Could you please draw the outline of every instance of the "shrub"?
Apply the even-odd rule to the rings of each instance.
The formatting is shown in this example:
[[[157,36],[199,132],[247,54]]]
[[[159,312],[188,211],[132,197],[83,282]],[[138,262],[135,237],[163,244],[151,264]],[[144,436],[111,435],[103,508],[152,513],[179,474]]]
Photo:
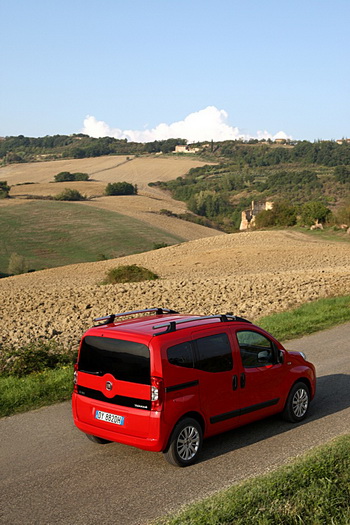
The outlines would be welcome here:
[[[78,191],[74,189],[72,189],[66,188],[64,191],[59,194],[55,196],[55,200],[66,201],[79,201],[86,200],[86,196],[84,196]]]
[[[60,182],[81,181],[86,181],[89,179],[89,175],[86,173],[79,172],[73,173],[71,173],[67,171],[63,171],[54,176],[56,182]]]
[[[284,201],[274,202],[272,210],[264,210],[259,213],[258,214],[255,219],[255,226],[258,228],[270,227],[274,226],[285,227],[292,226],[296,224],[297,220],[296,208],[292,205]]]
[[[155,280],[159,278],[156,274],[149,270],[143,267],[135,265],[127,265],[121,266],[112,269],[107,272],[105,280],[104,279],[103,284],[112,284],[121,283],[136,282],[140,282],[148,280]]]
[[[11,275],[17,275],[21,274],[29,272],[28,271],[28,265],[24,257],[23,256],[16,253],[12,253],[9,260],[8,269],[8,273]]]
[[[158,243],[153,243],[153,250],[161,249],[162,248],[170,246],[166,243],[164,242],[160,242]]]
[[[54,176],[55,182],[64,182],[73,181],[73,174],[67,171],[63,171]]]
[[[306,226],[310,226],[318,222],[322,223],[326,222],[326,221],[329,216],[331,212],[325,205],[318,201],[311,201],[304,204],[301,209],[301,224]]]
[[[21,377],[36,372],[41,372],[45,370],[57,368],[74,362],[76,356],[72,353],[64,353],[63,349],[55,343],[51,342],[35,341],[19,349],[15,349],[11,347],[7,348],[2,348],[0,354],[0,376],[12,376]]]
[[[342,165],[341,166],[337,166],[334,171],[334,174],[337,181],[343,184],[350,182],[350,168],[346,166]]]
[[[7,181],[0,181],[0,199],[7,198],[9,197],[10,186],[7,185]]]
[[[135,186],[130,183],[124,182],[117,182],[115,183],[110,183],[106,186],[105,190],[105,194],[108,195],[132,195],[137,194],[137,188],[136,184]]]
[[[75,172],[77,173],[73,173],[74,179],[76,181],[88,181],[89,179],[89,175],[87,173],[79,172]]]

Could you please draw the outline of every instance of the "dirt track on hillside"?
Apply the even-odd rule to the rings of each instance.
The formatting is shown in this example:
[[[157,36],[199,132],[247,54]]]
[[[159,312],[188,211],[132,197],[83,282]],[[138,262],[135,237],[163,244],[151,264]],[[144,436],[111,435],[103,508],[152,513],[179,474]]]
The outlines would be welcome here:
[[[336,243],[319,241],[299,233],[279,231],[275,232],[252,232],[206,238],[154,251],[113,260],[62,267],[0,280],[0,296],[2,315],[0,342],[21,345],[38,338],[52,339],[62,343],[68,348],[76,348],[82,333],[93,324],[93,318],[111,313],[158,306],[167,307],[183,312],[203,314],[233,312],[253,320],[268,313],[284,310],[321,297],[350,293],[350,243]],[[99,285],[107,270],[118,265],[135,263],[142,265],[154,271],[162,278],[158,281],[106,286]]]

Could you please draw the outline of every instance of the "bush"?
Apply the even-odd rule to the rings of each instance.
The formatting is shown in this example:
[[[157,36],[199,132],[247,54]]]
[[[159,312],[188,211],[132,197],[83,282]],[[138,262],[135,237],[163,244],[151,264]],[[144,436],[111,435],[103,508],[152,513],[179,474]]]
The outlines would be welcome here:
[[[13,275],[17,275],[21,274],[29,272],[28,271],[28,265],[24,257],[23,256],[16,253],[12,253],[9,260],[8,270],[8,274]]]
[[[0,199],[7,198],[9,197],[10,186],[7,185],[7,181],[0,181]]]
[[[69,171],[65,171],[57,174],[54,178],[55,178],[55,182],[60,182],[81,181],[85,181],[89,180],[89,175],[86,173],[79,172],[73,173],[67,172]]]
[[[296,208],[292,205],[284,201],[274,202],[272,210],[264,210],[259,213],[258,214],[255,219],[255,226],[258,228],[271,227],[275,226],[282,227],[286,227],[295,225],[297,221],[297,217]]]
[[[110,183],[106,186],[105,190],[105,194],[108,195],[132,195],[137,194],[137,186],[126,182],[118,182],[114,183]]]
[[[134,282],[140,282],[148,280],[155,280],[159,278],[156,274],[149,270],[143,267],[135,265],[127,265],[114,268],[108,271],[105,279],[102,284],[112,284]]]
[[[161,242],[157,243],[153,243],[153,250],[155,250],[167,247],[170,246],[166,243],[164,242]]]
[[[325,205],[318,201],[311,201],[304,204],[301,209],[301,224],[307,226],[311,226],[317,222],[324,223],[327,219],[331,213],[331,212]]]
[[[350,168],[346,166],[342,165],[341,166],[337,166],[334,171],[334,174],[337,181],[343,184],[350,182]]]
[[[86,200],[86,196],[84,196],[78,191],[74,189],[72,189],[66,188],[64,191],[54,197],[56,199],[54,200],[67,201],[79,201]]]
[[[19,349],[15,349],[11,347],[7,348],[2,348],[0,354],[0,376],[12,376],[21,377],[36,372],[41,372],[48,369],[58,368],[73,363],[76,357],[73,353],[64,353],[63,349],[56,344],[51,342],[39,342],[33,342]]]

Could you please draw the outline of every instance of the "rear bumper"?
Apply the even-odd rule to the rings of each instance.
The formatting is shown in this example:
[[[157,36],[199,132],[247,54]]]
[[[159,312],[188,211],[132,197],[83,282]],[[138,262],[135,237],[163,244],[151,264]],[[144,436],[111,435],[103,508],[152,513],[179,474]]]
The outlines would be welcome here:
[[[164,448],[163,442],[159,439],[154,438],[143,438],[132,436],[125,434],[117,434],[114,432],[106,430],[101,431],[101,429],[89,424],[81,422],[74,418],[74,422],[77,427],[78,428],[85,433],[123,444],[129,445],[140,449],[145,450],[159,452],[163,450]]]
[[[167,443],[168,435],[167,428],[162,421],[161,412],[139,410],[113,406],[103,403],[98,403],[97,409],[108,412],[117,413],[125,417],[126,421],[133,423],[122,428],[118,428],[117,426],[110,423],[105,423],[95,422],[92,415],[95,411],[96,404],[93,400],[87,399],[81,399],[81,396],[73,394],[72,401],[73,417],[74,423],[78,429],[87,434],[93,435],[111,441],[132,446],[140,449],[152,451],[161,451],[165,449]]]

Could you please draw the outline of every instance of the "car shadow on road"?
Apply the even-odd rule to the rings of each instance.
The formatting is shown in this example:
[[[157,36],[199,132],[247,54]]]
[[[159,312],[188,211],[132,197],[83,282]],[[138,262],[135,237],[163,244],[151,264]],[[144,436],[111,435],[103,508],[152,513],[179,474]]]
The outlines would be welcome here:
[[[334,374],[318,378],[316,395],[310,406],[308,417],[303,422],[296,424],[284,421],[279,414],[232,430],[210,438],[204,441],[203,448],[200,456],[197,462],[203,462],[208,460],[245,447],[289,431],[296,427],[306,426],[313,421],[321,419],[329,415],[334,414],[350,407],[350,375],[344,374]]]

